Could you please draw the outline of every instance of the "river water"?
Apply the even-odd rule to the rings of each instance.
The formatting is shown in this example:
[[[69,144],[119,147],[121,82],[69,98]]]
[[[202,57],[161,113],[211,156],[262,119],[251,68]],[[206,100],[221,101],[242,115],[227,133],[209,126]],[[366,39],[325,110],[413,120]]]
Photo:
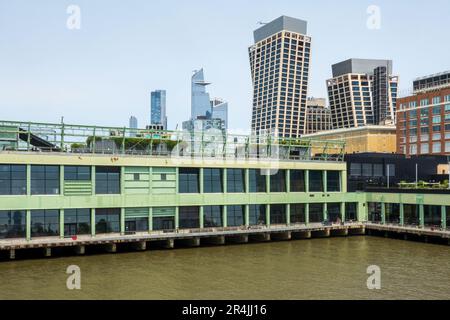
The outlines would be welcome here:
[[[348,237],[319,239],[186,249],[164,250],[44,259],[0,262],[0,299],[218,299],[222,300],[235,299],[450,299],[450,248],[446,246],[372,237]],[[81,290],[68,290],[66,286],[67,277],[66,270],[69,265],[78,265],[81,271]],[[381,268],[381,290],[367,290],[367,268],[371,264]]]

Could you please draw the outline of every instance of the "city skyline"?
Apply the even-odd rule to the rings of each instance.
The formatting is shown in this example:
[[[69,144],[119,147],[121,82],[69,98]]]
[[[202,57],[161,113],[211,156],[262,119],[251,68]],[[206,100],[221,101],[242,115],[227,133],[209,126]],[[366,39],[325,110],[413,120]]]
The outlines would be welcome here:
[[[148,91],[161,86],[171,92],[168,113],[173,128],[187,118],[189,113],[189,86],[187,81],[189,72],[199,64],[208,70],[208,78],[214,79],[215,87],[230,102],[229,121],[231,129],[249,129],[251,116],[251,78],[247,50],[258,21],[268,22],[282,15],[287,15],[308,21],[308,34],[313,38],[309,89],[308,96],[326,97],[325,80],[331,77],[330,65],[351,58],[386,58],[394,61],[396,72],[400,77],[400,91],[411,88],[414,78],[450,69],[445,58],[450,45],[440,40],[450,24],[445,17],[449,3],[445,1],[437,1],[439,10],[429,4],[391,3],[382,0],[377,3],[381,11],[381,22],[379,31],[367,27],[369,2],[354,1],[348,4],[336,4],[329,1],[321,1],[330,10],[303,2],[293,4],[283,0],[277,5],[264,1],[256,8],[245,4],[237,15],[230,5],[219,12],[214,10],[214,4],[194,2],[191,9],[187,4],[172,1],[168,3],[105,6],[106,2],[90,3],[83,1],[77,2],[81,10],[81,30],[68,30],[66,26],[68,1],[56,4],[44,1],[36,5],[23,2],[8,3],[0,1],[0,31],[2,58],[0,64],[2,75],[0,82],[0,107],[3,112],[3,118],[12,120],[23,119],[54,123],[64,116],[67,123],[83,123],[98,120],[105,125],[123,125],[130,113],[141,119],[148,119]],[[198,10],[211,18],[201,42],[193,36],[205,26],[188,18],[190,10]],[[434,44],[433,59],[423,59],[426,49],[414,46],[415,37],[426,34],[429,42]],[[177,5],[181,12],[156,17],[151,13],[158,8],[163,12],[165,7]],[[174,55],[172,40],[176,36],[186,51],[183,56]],[[212,42],[218,35],[222,39],[221,51],[214,46],[201,46],[202,43]],[[162,33],[157,26],[167,20],[175,23]],[[422,15],[429,17],[427,24],[416,24]],[[399,10],[410,19],[397,19]],[[152,39],[150,43],[141,39]],[[227,22],[227,28],[222,27]],[[353,46],[357,42],[361,45]]]

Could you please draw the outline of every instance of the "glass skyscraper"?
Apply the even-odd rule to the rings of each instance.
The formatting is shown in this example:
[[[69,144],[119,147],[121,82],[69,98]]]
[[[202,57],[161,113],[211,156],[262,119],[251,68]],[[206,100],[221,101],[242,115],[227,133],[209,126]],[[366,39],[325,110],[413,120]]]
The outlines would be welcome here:
[[[151,93],[151,114],[150,125],[162,125],[164,128],[164,130],[167,130],[167,126],[166,105],[166,90],[157,90],[152,92]]]
[[[202,68],[198,71],[194,71],[191,81],[191,120],[195,120],[199,117],[205,117],[208,119],[210,119],[212,115],[211,108],[210,97],[208,92],[206,92],[206,86],[211,83],[204,81],[204,73]]]

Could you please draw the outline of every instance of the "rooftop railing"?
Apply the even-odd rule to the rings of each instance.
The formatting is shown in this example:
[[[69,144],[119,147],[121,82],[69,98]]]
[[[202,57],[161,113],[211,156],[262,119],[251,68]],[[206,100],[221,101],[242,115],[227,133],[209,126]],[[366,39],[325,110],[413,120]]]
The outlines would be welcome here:
[[[345,142],[334,140],[320,140],[308,138],[280,138],[270,132],[258,135],[245,135],[231,134],[219,129],[210,129],[202,131],[169,131],[83,125],[4,121],[0,121],[0,151],[46,152],[63,153],[125,155],[163,157],[211,158],[228,159],[256,159],[310,161],[344,161]]]

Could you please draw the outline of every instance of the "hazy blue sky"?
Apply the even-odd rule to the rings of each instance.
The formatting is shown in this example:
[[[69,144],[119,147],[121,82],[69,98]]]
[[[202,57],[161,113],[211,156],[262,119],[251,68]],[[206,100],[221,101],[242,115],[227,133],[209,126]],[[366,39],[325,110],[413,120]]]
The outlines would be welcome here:
[[[251,80],[247,49],[253,42],[253,33],[258,21],[268,22],[284,14],[308,21],[308,32],[312,39],[312,62],[310,70],[309,96],[326,97],[325,80],[331,76],[331,64],[350,58],[386,58],[394,60],[394,72],[400,76],[400,89],[409,89],[413,78],[450,69],[450,0],[413,1],[355,0],[351,1],[251,0],[206,1],[194,0],[163,1],[63,0],[0,0],[0,119],[32,121],[59,122],[62,115],[66,122],[119,126],[127,125],[129,116],[136,115],[142,128],[149,122],[150,90],[167,89],[169,129],[190,116],[190,79],[192,70],[204,67],[207,80],[214,84],[208,88],[212,97],[221,97],[229,102],[229,117],[230,129],[249,129],[251,109]],[[81,30],[70,30],[66,27],[67,7],[73,3],[81,8]],[[378,5],[381,10],[381,30],[369,30],[366,23],[369,16],[366,11],[369,5]]]

